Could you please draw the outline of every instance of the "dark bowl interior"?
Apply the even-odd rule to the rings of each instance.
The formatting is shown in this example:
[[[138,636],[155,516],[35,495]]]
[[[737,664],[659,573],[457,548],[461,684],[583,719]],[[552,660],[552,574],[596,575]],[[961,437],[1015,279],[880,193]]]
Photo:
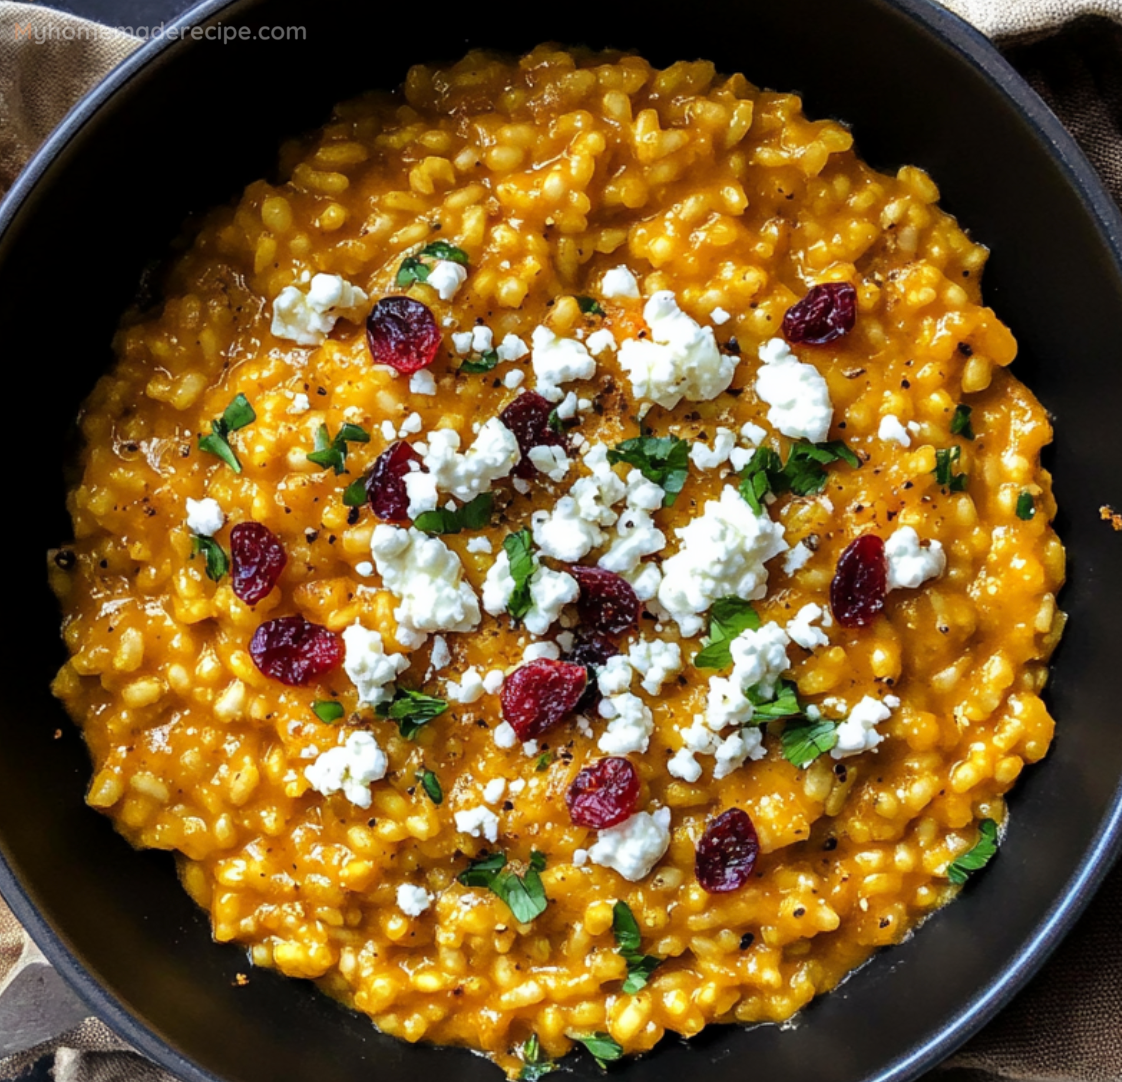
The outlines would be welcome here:
[[[1122,744],[1115,736],[1113,672],[1122,572],[1115,535],[1097,519],[1101,503],[1122,503],[1122,478],[1108,464],[1119,445],[1115,416],[1122,403],[1116,353],[1122,306],[1118,214],[1054,119],[980,37],[924,1],[696,0],[687,8],[661,0],[637,6],[573,2],[552,11],[496,0],[483,12],[448,19],[435,10],[412,36],[380,5],[359,1],[241,0],[205,6],[192,18],[234,25],[305,26],[306,40],[286,43],[180,41],[135,58],[72,119],[12,194],[0,219],[0,332],[10,364],[49,365],[48,387],[21,382],[7,432],[10,501],[36,513],[2,532],[3,566],[29,574],[34,600],[10,630],[20,644],[2,652],[4,749],[0,759],[0,887],[51,957],[92,1005],[133,1043],[187,1079],[288,1080],[402,1080],[440,1070],[494,1082],[494,1068],[467,1053],[399,1043],[303,984],[258,971],[244,989],[231,983],[246,964],[241,950],[212,944],[207,922],[179,887],[168,855],[134,852],[82,800],[89,770],[85,748],[46,688],[62,655],[56,607],[41,572],[44,551],[69,537],[63,506],[64,430],[110,357],[109,340],[147,262],[162,255],[188,213],[228,199],[271,166],[281,137],[321,122],[333,102],[369,86],[395,86],[413,61],[455,57],[474,44],[519,51],[556,36],[640,50],[656,63],[704,56],[763,85],[803,92],[809,115],[839,117],[853,125],[863,157],[883,169],[916,162],[937,178],[946,206],[993,250],[985,294],[1023,344],[1016,370],[1055,415],[1058,435],[1051,457],[1072,574],[1062,600],[1072,619],[1055,667],[1050,700],[1060,728],[1048,762],[1027,772],[1012,801],[1012,827],[999,859],[956,903],[804,1013],[793,1033],[773,1027],[714,1029],[688,1044],[670,1039],[654,1054],[617,1070],[637,1082],[703,1071],[715,1082],[748,1072],[792,1082],[914,1077],[978,1027],[1036,967],[1092,892],[1114,850]],[[68,294],[60,328],[43,308],[46,283]]]

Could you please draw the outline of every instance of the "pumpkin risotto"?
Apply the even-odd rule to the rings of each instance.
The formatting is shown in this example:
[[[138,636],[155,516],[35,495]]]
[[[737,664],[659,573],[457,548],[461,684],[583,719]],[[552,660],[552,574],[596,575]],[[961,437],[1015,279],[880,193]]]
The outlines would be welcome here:
[[[482,1049],[510,1074],[536,1078],[579,1041],[601,1062],[649,1049],[668,1031],[690,1037],[710,1022],[783,1021],[940,907],[994,854],[1006,815],[1003,793],[1048,749],[1054,725],[1040,697],[1063,618],[1054,601],[1065,570],[1049,476],[1038,459],[1052,432],[1042,406],[1007,369],[1017,345],[979,295],[986,254],[938,205],[936,184],[914,166],[883,176],[858,159],[843,125],[805,119],[798,101],[693,61],[657,71],[639,57],[539,49],[516,62],[479,52],[450,67],[413,67],[402,91],[342,103],[322,130],[282,147],[279,183],[253,182],[234,206],[211,212],[168,273],[162,307],[128,318],[116,338],[117,366],[99,382],[82,413],[81,479],[68,498],[75,540],[49,562],[70,655],[53,687],[85,734],[95,769],[88,797],[134,845],[176,851],[185,888],[210,913],[216,939],[245,944],[254,963],[314,981],[391,1035]]]

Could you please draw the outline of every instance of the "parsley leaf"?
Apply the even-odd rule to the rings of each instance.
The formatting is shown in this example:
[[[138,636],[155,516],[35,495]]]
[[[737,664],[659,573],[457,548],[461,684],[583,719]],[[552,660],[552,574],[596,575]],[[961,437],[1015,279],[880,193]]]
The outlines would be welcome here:
[[[530,592],[530,580],[536,570],[532,547],[532,536],[528,528],[511,534],[504,539],[503,546],[509,562],[510,574],[516,584],[507,607],[509,614],[516,620],[523,618],[532,606],[532,600]]]
[[[465,886],[476,886],[488,888],[506,903],[515,919],[521,923],[528,923],[545,911],[548,903],[540,873],[546,867],[546,856],[535,849],[522,877],[506,867],[506,857],[501,853],[487,855],[471,863],[467,869],[458,876],[458,881]]]
[[[622,1058],[623,1052],[622,1048],[609,1034],[598,1032],[589,1035],[581,1036],[574,1036],[574,1039],[583,1044],[601,1068],[606,1067],[607,1062],[613,1062]]]
[[[336,475],[345,473],[349,442],[367,443],[370,439],[369,434],[359,426],[345,422],[340,428],[334,439],[330,438],[326,424],[319,425],[315,435],[314,451],[306,453],[307,459],[324,469],[333,468]]]
[[[339,702],[332,700],[323,700],[312,703],[312,710],[319,720],[327,724],[332,724],[345,716],[345,709]]]
[[[556,407],[549,412],[547,420],[548,425],[551,430],[558,434],[564,434],[565,430],[565,426],[564,422],[560,417]]]
[[[543,1077],[557,1069],[556,1064],[544,1056],[537,1035],[533,1033],[522,1047],[521,1052],[523,1064],[518,1077],[520,1082],[536,1082]]]
[[[415,778],[420,781],[424,790],[434,805],[438,806],[442,804],[443,798],[443,792],[441,784],[438,778],[431,770],[424,768],[416,773]]]
[[[541,753],[537,758],[535,765],[535,772],[545,772],[552,762],[554,757],[553,753],[547,750]]]
[[[585,315],[604,316],[605,312],[601,305],[593,298],[586,296],[577,296],[576,300],[581,313]]]
[[[467,266],[469,262],[467,254],[461,249],[443,240],[439,240],[426,245],[415,255],[408,256],[402,261],[395,279],[396,288],[405,288],[416,282],[426,282],[431,272],[431,264],[425,260],[437,261],[446,260]]]
[[[493,507],[493,495],[489,493],[481,493],[467,503],[453,511],[443,508],[425,512],[417,516],[413,525],[418,529],[431,534],[459,534],[463,529],[476,530],[488,525]]]
[[[482,354],[476,359],[469,359],[462,362],[459,367],[461,371],[472,373],[485,373],[495,368],[499,360],[497,351],[493,349]]]
[[[242,466],[236,453],[228,442],[229,434],[247,426],[256,420],[256,413],[244,394],[238,393],[226,408],[221,417],[211,421],[211,434],[198,437],[198,445],[200,450],[216,455],[237,473],[242,473]]]
[[[963,885],[971,874],[987,865],[997,851],[997,823],[991,819],[984,819],[979,825],[979,839],[970,850],[949,864],[945,873],[952,884]]]
[[[642,436],[624,441],[608,452],[608,462],[613,465],[622,462],[635,466],[649,480],[661,486],[665,492],[663,506],[671,506],[682,489],[688,477],[689,449],[686,441],[673,436],[665,437]]]
[[[771,447],[761,446],[754,453],[741,474],[739,493],[758,516],[762,511],[762,500],[770,492],[778,493],[785,490],[782,462],[779,455]]]
[[[975,434],[972,428],[971,420],[972,408],[961,404],[956,407],[951,421],[950,432],[954,435],[960,435],[969,440],[975,440]]]
[[[1028,521],[1032,519],[1036,514],[1034,499],[1031,493],[1027,491],[1022,491],[1018,497],[1016,508],[1017,517],[1022,520]]]
[[[430,272],[430,268],[415,256],[408,256],[402,261],[395,279],[395,286],[399,288],[405,288],[416,282],[426,282]]]
[[[967,485],[968,477],[965,473],[955,474],[952,469],[961,457],[961,448],[958,444],[952,447],[935,450],[936,464],[933,472],[937,482],[940,486],[947,487],[951,492],[964,491]]]
[[[349,507],[358,507],[364,505],[368,500],[367,483],[370,475],[364,475],[354,481],[345,488],[343,495],[343,504]]]
[[[830,751],[837,743],[837,727],[835,723],[827,719],[812,721],[808,719],[789,723],[785,728],[781,738],[782,751],[785,758],[797,767],[803,768],[822,755]]]
[[[448,709],[448,702],[414,690],[398,688],[392,700],[378,705],[375,710],[377,715],[397,722],[401,736],[409,741],[415,739],[420,728]]]
[[[741,474],[739,493],[757,514],[761,513],[763,499],[770,492],[778,497],[789,491],[799,496],[817,495],[825,487],[827,476],[826,465],[842,460],[855,469],[860,467],[860,459],[842,440],[817,443],[802,441],[793,444],[784,465],[777,452],[765,445],[757,449]]]
[[[464,250],[443,240],[438,240],[428,244],[420,251],[419,256],[435,259],[454,262],[464,266],[469,265],[469,257]]]
[[[613,907],[613,929],[618,951],[627,963],[628,975],[623,985],[623,991],[632,994],[642,989],[647,983],[651,974],[664,959],[644,955],[641,951],[641,936],[638,924],[628,904],[618,900]]]
[[[731,596],[716,600],[711,607],[708,638],[704,647],[694,656],[693,663],[697,668],[723,669],[731,663],[731,642],[745,630],[758,630],[761,622],[751,603],[737,597]]]
[[[217,582],[227,573],[229,566],[229,559],[219,543],[211,537],[202,535],[192,535],[193,550],[191,558],[200,553],[205,554],[206,574],[212,581]]]
[[[746,696],[754,707],[753,719],[761,719],[761,722],[804,715],[804,706],[798,701],[796,685],[791,681],[781,680],[770,696],[764,696],[754,686],[746,690]]]

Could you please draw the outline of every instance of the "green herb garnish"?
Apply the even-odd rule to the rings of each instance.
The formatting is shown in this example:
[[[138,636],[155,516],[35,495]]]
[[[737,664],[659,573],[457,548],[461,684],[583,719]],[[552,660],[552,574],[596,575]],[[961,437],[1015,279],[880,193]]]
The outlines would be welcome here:
[[[644,955],[641,950],[641,933],[637,922],[628,904],[618,900],[613,907],[613,929],[618,951],[627,963],[628,975],[623,985],[623,991],[632,994],[644,988],[652,973],[663,960],[656,957]]]
[[[947,487],[951,492],[963,491],[967,488],[968,477],[965,473],[955,474],[953,470],[954,466],[959,460],[961,456],[961,448],[958,444],[951,447],[936,450],[936,465],[933,472],[937,482],[940,486]]]
[[[837,744],[837,727],[835,723],[826,719],[814,721],[808,719],[790,722],[785,727],[781,739],[783,756],[796,767],[803,768],[822,755],[830,751]]]
[[[459,534],[463,529],[474,530],[482,529],[490,520],[493,507],[493,495],[489,493],[481,493],[466,504],[454,510],[440,508],[422,513],[415,519],[414,524],[417,529],[432,534]]]
[[[541,753],[537,758],[535,764],[535,772],[541,772],[546,771],[554,759],[553,753],[547,750]]]
[[[601,1068],[606,1068],[607,1063],[617,1061],[622,1058],[623,1052],[622,1048],[609,1034],[598,1032],[584,1036],[574,1036],[574,1039],[583,1044]]]
[[[673,436],[665,437],[642,436],[623,441],[608,453],[608,463],[613,464],[625,462],[639,469],[643,476],[662,487],[665,493],[663,506],[671,506],[682,489],[688,477],[689,449],[686,441]]]
[[[1034,517],[1036,512],[1034,498],[1028,491],[1022,491],[1018,497],[1016,508],[1017,517],[1022,520],[1029,521]]]
[[[191,558],[200,553],[204,554],[206,575],[213,581],[218,582],[229,570],[229,558],[218,542],[211,537],[202,535],[192,535],[193,552]]]
[[[416,773],[415,777],[421,783],[422,787],[434,805],[438,806],[442,804],[443,798],[443,792],[441,784],[438,778],[431,770],[424,768]]]
[[[332,724],[343,718],[345,714],[345,709],[340,703],[334,700],[323,700],[312,703],[312,711],[318,719],[326,724]]]
[[[497,351],[493,349],[482,354],[477,358],[463,361],[460,365],[460,370],[469,373],[483,373],[493,370],[498,363],[499,359]]]
[[[731,663],[731,642],[746,630],[759,630],[760,620],[751,603],[740,598],[731,596],[715,600],[710,611],[708,638],[704,647],[694,656],[693,663],[697,668],[723,669]]]
[[[798,701],[796,685],[791,681],[781,679],[770,695],[765,696],[758,690],[758,686],[750,688],[744,693],[754,707],[753,718],[768,721],[800,716],[804,715],[804,706]]]
[[[547,420],[548,425],[551,430],[558,434],[564,434],[565,430],[565,425],[563,421],[560,417],[556,407],[549,412]]]
[[[963,885],[971,874],[987,865],[997,851],[997,823],[991,819],[984,819],[979,825],[979,839],[970,850],[949,864],[946,870],[947,877],[953,885]]]
[[[427,245],[416,254],[405,258],[399,268],[395,281],[396,288],[405,288],[416,282],[427,282],[432,268],[427,260],[435,261],[446,260],[467,266],[469,262],[467,254],[461,249],[442,240],[438,240]]]
[[[593,298],[586,296],[577,296],[576,300],[581,313],[585,315],[603,316],[606,314],[600,303]]]
[[[345,422],[340,428],[334,439],[330,438],[326,424],[319,425],[316,431],[313,451],[306,454],[307,459],[324,469],[332,468],[335,474],[339,475],[346,472],[346,464],[349,442],[367,443],[370,439],[369,434],[359,426]]]
[[[536,569],[532,546],[532,536],[528,528],[511,534],[504,539],[503,547],[509,562],[510,574],[514,581],[515,586],[507,607],[509,614],[516,620],[522,619],[533,605],[530,590],[530,581]]]
[[[211,421],[211,434],[198,437],[199,449],[215,455],[221,459],[237,473],[242,473],[242,466],[236,453],[231,446],[228,438],[231,433],[247,426],[256,420],[256,413],[244,394],[238,393],[224,411],[221,417]]]
[[[398,688],[391,701],[379,704],[375,709],[377,715],[397,722],[401,736],[408,740],[414,740],[422,727],[448,709],[448,702],[414,690]]]
[[[527,923],[545,911],[548,901],[540,876],[546,865],[546,856],[538,851],[533,851],[526,870],[521,877],[506,867],[506,856],[501,853],[487,855],[472,862],[457,878],[462,885],[488,888],[506,903],[517,921]]]
[[[366,475],[355,480],[345,488],[343,495],[343,503],[350,508],[364,505],[368,500],[367,483],[370,475]]]
[[[533,1034],[522,1046],[521,1053],[523,1064],[518,1077],[521,1082],[536,1082],[546,1075],[556,1070],[556,1064],[544,1056],[537,1035]]]
[[[860,459],[842,440],[814,444],[806,441],[793,444],[784,465],[775,450],[765,446],[758,448],[741,474],[739,492],[756,514],[761,514],[764,497],[769,493],[779,496],[789,491],[799,496],[817,495],[825,487],[827,476],[826,465],[842,460],[855,469],[860,467]]]
[[[952,435],[960,435],[969,440],[974,440],[975,436],[971,422],[972,407],[960,404],[956,406],[951,422],[950,431]]]

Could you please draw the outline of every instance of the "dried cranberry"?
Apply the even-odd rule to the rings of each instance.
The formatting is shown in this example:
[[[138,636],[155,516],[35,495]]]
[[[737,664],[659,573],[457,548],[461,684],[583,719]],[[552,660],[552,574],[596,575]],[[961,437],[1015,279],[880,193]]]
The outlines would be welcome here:
[[[503,685],[500,700],[503,719],[511,724],[520,740],[527,741],[538,737],[556,725],[566,716],[574,711],[584,692],[590,678],[583,665],[551,659],[537,659],[522,666],[509,676]]]
[[[233,526],[230,535],[232,588],[236,596],[249,605],[254,605],[268,595],[276,584],[287,561],[287,556],[281,543],[268,527],[258,522],[244,522]]]
[[[298,614],[267,621],[258,627],[249,645],[249,651],[259,670],[265,675],[291,686],[305,685],[338,667],[343,661],[344,649],[341,637],[326,628],[309,622]]]
[[[420,463],[420,458],[408,443],[398,441],[380,455],[366,481],[366,491],[369,504],[375,516],[388,522],[399,523],[409,521],[408,511],[409,499],[404,479],[410,472],[410,462]]]
[[[835,619],[844,627],[864,627],[883,609],[887,590],[887,564],[883,539],[874,534],[864,534],[850,543],[839,558],[830,590],[830,605]]]
[[[516,437],[522,457],[514,471],[516,476],[526,479],[534,475],[536,469],[529,457],[530,450],[538,446],[557,446],[567,451],[569,446],[565,437],[551,426],[549,420],[553,407],[545,398],[535,392],[525,391],[512,401],[499,415],[502,422]]]
[[[856,290],[851,284],[842,282],[831,282],[817,285],[811,288],[808,294],[786,311],[782,324],[782,333],[790,343],[827,344],[852,330],[856,317]]]
[[[606,635],[619,635],[637,626],[640,614],[640,603],[631,584],[616,573],[599,568],[580,565],[570,565],[567,570],[579,582],[580,594],[577,604],[578,614],[582,624]]]
[[[622,822],[634,813],[639,795],[639,776],[628,758],[611,757],[602,759],[582,769],[569,787],[565,799],[574,824],[603,830]]]
[[[696,847],[695,870],[698,881],[707,893],[726,893],[737,889],[745,884],[753,872],[759,851],[759,843],[756,830],[748,814],[739,808],[732,808],[710,821]]]
[[[620,651],[617,645],[606,637],[592,630],[584,629],[578,631],[573,647],[564,655],[564,660],[584,666],[588,675],[588,685],[576,707],[577,712],[586,712],[595,708],[602,698],[594,668],[605,665],[610,658],[618,655]]]
[[[375,363],[388,365],[400,373],[408,375],[427,367],[434,359],[442,341],[441,333],[431,310],[423,304],[405,296],[390,296],[376,303],[367,318],[366,325],[367,340],[371,354]]]

